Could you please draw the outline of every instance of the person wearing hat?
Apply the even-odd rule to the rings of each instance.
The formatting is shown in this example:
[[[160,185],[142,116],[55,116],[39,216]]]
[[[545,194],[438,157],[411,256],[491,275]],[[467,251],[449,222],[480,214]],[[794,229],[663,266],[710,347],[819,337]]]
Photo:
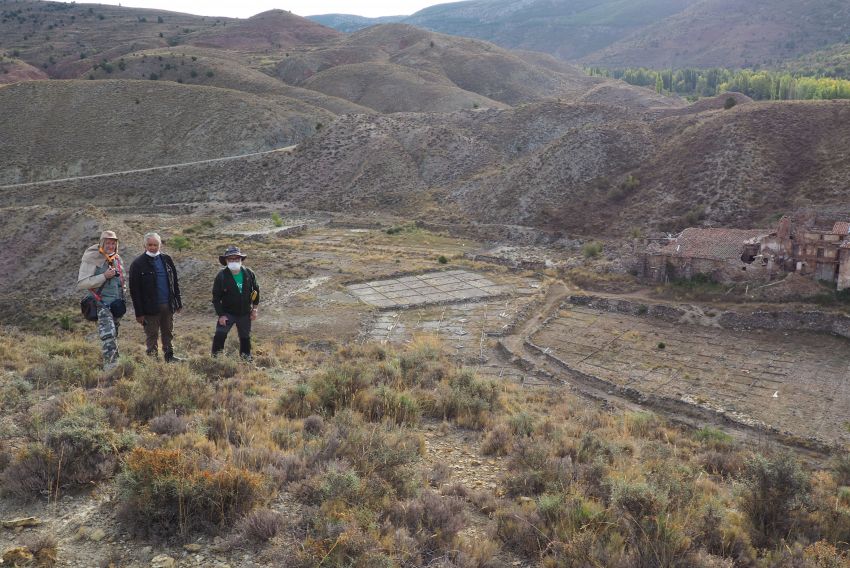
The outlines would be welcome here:
[[[240,345],[240,356],[247,360],[251,360],[251,343],[250,339],[251,323],[258,316],[259,288],[254,272],[242,265],[247,255],[243,254],[238,247],[229,246],[219,258],[219,262],[225,266],[216,276],[213,286],[213,304],[218,318],[212,345],[212,355],[215,356],[222,351],[228,334],[232,326],[236,324]]]
[[[118,350],[117,335],[121,316],[126,312],[123,263],[118,253],[118,239],[115,232],[107,230],[101,233],[99,243],[88,247],[83,255],[78,275],[77,290],[87,290],[96,301],[97,311],[97,330],[102,345],[103,367],[106,372],[116,367],[118,362]]]
[[[129,271],[129,287],[137,323],[143,324],[146,337],[146,353],[153,357],[158,357],[158,339],[161,334],[164,361],[169,362],[177,361],[173,353],[173,315],[181,310],[182,304],[176,267],[170,256],[161,251],[162,239],[158,233],[152,232],[145,234],[143,240],[145,251],[132,262]]]

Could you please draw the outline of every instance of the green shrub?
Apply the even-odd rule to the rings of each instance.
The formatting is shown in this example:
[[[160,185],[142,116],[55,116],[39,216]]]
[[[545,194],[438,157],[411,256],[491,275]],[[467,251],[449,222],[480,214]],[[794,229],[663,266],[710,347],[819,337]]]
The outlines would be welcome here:
[[[275,227],[282,227],[284,223],[282,218],[279,213],[275,212],[273,212],[271,216],[272,221]]]
[[[533,417],[527,413],[521,412],[509,418],[509,424],[513,434],[518,437],[528,437],[532,435],[535,426]]]
[[[745,467],[739,499],[740,509],[746,514],[752,525],[754,543],[758,546],[769,546],[781,537],[787,538],[794,521],[792,513],[801,506],[809,491],[809,483],[808,478],[793,455],[783,454],[771,459],[758,454],[747,461]]]
[[[44,443],[53,453],[57,460],[57,471],[60,484],[64,486],[85,484],[110,477],[116,465],[117,452],[123,445],[116,433],[108,426],[106,410],[91,403],[82,403],[71,406],[58,420],[47,425]]]
[[[603,246],[601,242],[593,241],[585,244],[582,249],[583,256],[587,259],[591,259],[598,258],[601,254],[603,250]]]
[[[181,251],[190,246],[190,242],[189,239],[181,235],[176,235],[170,239],[169,244],[175,248],[176,250]]]

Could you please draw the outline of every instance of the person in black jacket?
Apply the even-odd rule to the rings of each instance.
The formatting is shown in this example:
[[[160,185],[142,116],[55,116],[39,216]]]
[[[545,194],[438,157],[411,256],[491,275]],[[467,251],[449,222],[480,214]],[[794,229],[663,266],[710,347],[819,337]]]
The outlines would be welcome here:
[[[226,338],[232,326],[236,324],[240,345],[240,356],[247,360],[251,360],[251,345],[250,334],[252,321],[257,319],[259,299],[259,287],[254,272],[241,265],[247,255],[243,254],[238,247],[229,246],[219,258],[219,262],[225,266],[216,276],[213,286],[213,296],[212,301],[218,318],[212,345],[212,355],[215,356],[223,350]]]
[[[182,304],[176,267],[171,257],[161,251],[162,241],[158,233],[152,232],[144,236],[145,251],[132,262],[129,274],[129,286],[137,322],[143,325],[145,330],[147,355],[158,357],[157,345],[158,337],[161,333],[163,353],[165,361],[170,362],[176,361],[173,351],[173,315],[181,310]]]

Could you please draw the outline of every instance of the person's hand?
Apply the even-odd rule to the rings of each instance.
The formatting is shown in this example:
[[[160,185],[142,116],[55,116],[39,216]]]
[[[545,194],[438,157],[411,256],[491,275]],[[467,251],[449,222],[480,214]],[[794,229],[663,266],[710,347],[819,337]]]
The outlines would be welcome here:
[[[251,311],[250,316],[251,321],[256,320],[258,313],[258,311],[256,307],[254,307]]]
[[[140,315],[141,316],[136,316],[136,318],[135,318],[138,323],[144,325],[145,321],[145,320],[144,316]]]
[[[111,279],[112,278],[116,275],[116,271],[114,268],[110,268],[105,272],[103,273],[107,280]]]
[[[182,310],[182,308],[178,308],[174,313],[174,315],[180,314]]]
[[[218,324],[222,326],[226,325],[228,320],[227,316],[225,315],[223,315],[218,318]]]

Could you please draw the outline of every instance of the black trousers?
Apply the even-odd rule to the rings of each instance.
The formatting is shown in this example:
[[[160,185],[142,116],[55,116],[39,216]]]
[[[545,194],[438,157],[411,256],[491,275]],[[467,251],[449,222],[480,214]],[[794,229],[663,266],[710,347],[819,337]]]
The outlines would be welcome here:
[[[223,350],[227,336],[234,325],[237,327],[237,331],[240,342],[240,355],[247,358],[251,353],[251,345],[250,341],[251,323],[250,314],[242,315],[225,314],[227,321],[224,325],[220,325],[217,320],[212,345],[212,354],[215,355]]]

